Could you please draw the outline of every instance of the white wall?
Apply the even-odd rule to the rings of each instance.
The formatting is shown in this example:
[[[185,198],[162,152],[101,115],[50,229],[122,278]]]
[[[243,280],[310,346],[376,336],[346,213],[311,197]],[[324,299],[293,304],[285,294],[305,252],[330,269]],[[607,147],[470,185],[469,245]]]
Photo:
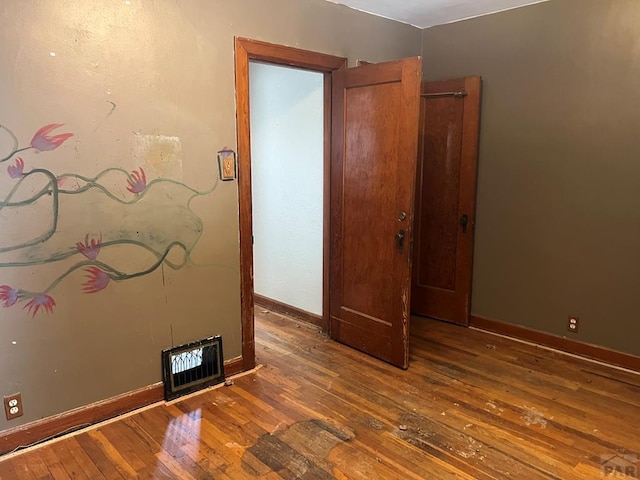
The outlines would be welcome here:
[[[255,293],[318,315],[322,314],[323,189],[323,74],[284,67],[250,62],[250,100],[251,136]]]

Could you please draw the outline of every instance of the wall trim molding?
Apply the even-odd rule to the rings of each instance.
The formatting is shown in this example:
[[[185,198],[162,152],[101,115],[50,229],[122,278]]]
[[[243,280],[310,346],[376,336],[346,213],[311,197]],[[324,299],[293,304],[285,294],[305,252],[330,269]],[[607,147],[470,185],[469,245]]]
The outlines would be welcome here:
[[[483,330],[530,342],[571,354],[584,357],[635,371],[640,372],[640,357],[630,354],[587,343],[532,329],[523,326],[511,324],[474,315],[470,316],[470,326]]]
[[[225,377],[229,377],[229,376],[237,374],[243,371],[243,360],[242,355],[234,358],[224,361],[225,371]]]
[[[27,446],[101,422],[146,406],[164,400],[164,390],[162,381],[154,384],[93,403],[52,416],[41,419],[0,432],[0,456],[10,452],[19,447]],[[243,365],[242,356],[225,361],[225,376],[233,375],[243,371]]]
[[[314,314],[298,308],[261,295],[254,293],[254,298],[255,304],[274,312],[292,317],[320,327],[325,333],[327,330],[327,326],[322,316]]]

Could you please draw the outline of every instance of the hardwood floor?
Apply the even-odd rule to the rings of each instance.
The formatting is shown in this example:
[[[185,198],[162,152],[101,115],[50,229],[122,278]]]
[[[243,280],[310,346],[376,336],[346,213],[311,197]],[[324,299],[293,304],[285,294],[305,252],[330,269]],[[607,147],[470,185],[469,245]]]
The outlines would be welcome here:
[[[627,463],[626,468],[635,468],[635,455],[640,453],[640,376],[474,330],[418,318],[412,320],[411,367],[405,372],[327,339],[316,327],[256,308],[257,361],[264,365],[255,372],[235,379],[235,383],[167,405],[163,404],[0,461],[0,479],[117,479],[128,478],[211,479],[263,478],[268,479],[592,479],[602,478],[601,457]]]

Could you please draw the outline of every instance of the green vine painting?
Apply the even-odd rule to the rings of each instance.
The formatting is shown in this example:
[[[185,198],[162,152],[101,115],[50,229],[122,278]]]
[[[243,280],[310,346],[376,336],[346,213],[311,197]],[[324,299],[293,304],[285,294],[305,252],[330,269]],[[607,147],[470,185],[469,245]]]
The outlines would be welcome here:
[[[203,221],[191,208],[192,199],[212,194],[218,183],[217,176],[211,188],[201,191],[170,178],[154,178],[149,181],[142,166],[132,171],[116,167],[108,168],[91,177],[70,173],[55,174],[50,168],[44,168],[46,152],[57,149],[75,134],[63,131],[64,124],[50,124],[42,127],[34,134],[29,144],[21,147],[15,133],[6,126],[0,124],[0,154],[1,174],[8,177],[0,183],[0,307],[10,308],[21,304],[33,317],[40,312],[52,313],[56,306],[55,289],[64,281],[77,277],[71,274],[80,270],[85,274],[78,289],[86,294],[96,294],[106,289],[113,283],[147,275],[164,265],[176,270],[193,263],[191,255],[203,232]],[[28,268],[53,263],[61,266],[55,276],[43,289],[27,289],[2,282],[2,267]],[[139,248],[135,262],[118,254],[122,244]]]

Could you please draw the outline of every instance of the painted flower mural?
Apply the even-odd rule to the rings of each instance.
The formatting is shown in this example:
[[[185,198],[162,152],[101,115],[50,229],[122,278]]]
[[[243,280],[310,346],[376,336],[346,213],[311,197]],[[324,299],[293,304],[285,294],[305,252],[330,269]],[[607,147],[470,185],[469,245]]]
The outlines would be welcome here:
[[[76,244],[77,250],[89,260],[95,260],[99,254],[102,243],[102,235],[97,239],[93,239],[93,237],[89,243],[89,235],[87,234],[84,242],[77,242]]]
[[[15,289],[7,285],[2,285],[0,288],[0,303],[4,308],[8,308],[14,305],[19,301],[29,300],[23,308],[27,309],[34,317],[41,308],[52,314],[53,309],[56,305],[55,300],[50,296],[44,293],[34,293]]]
[[[154,178],[149,181],[142,166],[130,172],[120,167],[110,167],[91,177],[73,173],[56,174],[49,168],[27,166],[32,159],[16,156],[21,151],[47,152],[58,148],[75,134],[68,132],[54,134],[63,124],[44,125],[35,133],[28,146],[20,147],[17,136],[5,126],[0,124],[0,163],[14,161],[5,169],[11,183],[0,181],[0,232],[12,232],[0,237],[0,276],[3,267],[28,268],[57,264],[64,265],[55,278],[41,289],[33,291],[22,288],[19,281],[0,285],[0,307],[9,308],[20,303],[32,317],[42,312],[52,314],[57,305],[53,293],[60,283],[74,280],[79,283],[78,290],[87,294],[96,294],[117,283],[150,274],[163,265],[176,269],[195,264],[190,257],[202,234],[203,222],[190,207],[193,198],[212,194],[218,183],[218,177],[210,189],[199,191],[171,178]],[[31,208],[51,217],[49,221],[24,223],[29,233],[21,236],[21,228],[10,228],[2,223],[22,217],[22,212]],[[128,258],[120,259],[115,255],[103,255],[103,251],[123,245],[139,250],[134,263]],[[83,231],[77,232],[78,219],[82,219]],[[122,185],[135,197],[126,194]],[[84,279],[80,278],[79,272],[84,272]]]
[[[130,179],[127,179],[127,188],[130,192],[138,194],[144,191],[147,185],[146,180],[146,176],[143,168],[140,168],[139,171],[134,170],[131,174]]]
[[[24,166],[24,161],[21,157],[17,157],[14,165],[7,166],[7,171],[10,177],[14,179],[22,178],[23,174]]]
[[[85,276],[89,279],[83,284],[83,291],[86,293],[96,293],[106,288],[110,281],[110,277],[103,271],[96,267],[93,266],[86,269],[87,275]]]
[[[52,313],[54,308],[56,305],[55,300],[51,296],[44,294],[39,294],[30,300],[24,307],[26,309],[34,316],[36,315],[41,308],[49,313]]]
[[[55,135],[49,135],[52,131],[65,125],[63,124],[49,124],[42,127],[35,133],[29,145],[24,147],[19,147],[17,137],[10,129],[5,126],[0,124],[0,129],[4,131],[8,136],[13,145],[9,148],[9,153],[3,157],[0,157],[0,163],[7,161],[14,157],[17,153],[32,149],[36,151],[36,153],[40,152],[53,150],[61,146],[68,139],[73,136],[73,133],[63,133]],[[23,160],[18,158],[16,162],[24,166]]]
[[[50,124],[44,126],[37,131],[30,142],[30,146],[37,151],[49,151],[57,148],[68,139],[73,136],[73,133],[66,133],[55,135],[48,135],[54,130],[65,125],[63,124]]]
[[[19,295],[18,290],[14,289],[7,285],[2,285],[0,288],[0,302],[5,309],[13,305],[17,302]]]

